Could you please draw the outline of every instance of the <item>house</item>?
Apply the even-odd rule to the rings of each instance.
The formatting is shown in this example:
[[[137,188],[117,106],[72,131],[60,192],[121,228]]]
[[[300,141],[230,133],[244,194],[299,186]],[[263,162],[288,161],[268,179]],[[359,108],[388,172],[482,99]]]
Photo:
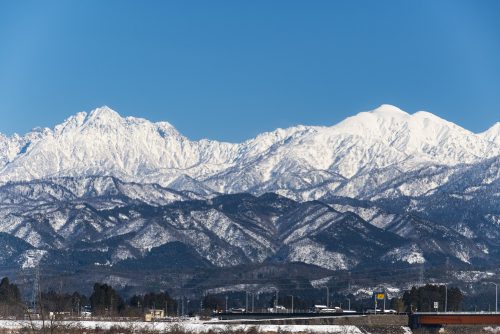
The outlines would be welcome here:
[[[71,313],[69,312],[49,312],[49,319],[54,320],[62,320],[70,317],[71,315]]]
[[[163,309],[149,309],[144,315],[144,321],[149,322],[157,320],[162,319],[165,317],[165,313]]]

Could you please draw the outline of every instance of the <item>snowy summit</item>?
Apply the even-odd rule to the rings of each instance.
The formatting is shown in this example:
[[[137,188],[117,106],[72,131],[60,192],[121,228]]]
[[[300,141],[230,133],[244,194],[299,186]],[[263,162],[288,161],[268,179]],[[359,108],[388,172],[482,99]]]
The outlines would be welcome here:
[[[476,134],[427,112],[407,113],[392,105],[383,105],[371,111],[360,113],[332,126],[298,126],[265,133],[239,144],[234,144],[208,140],[192,141],[182,135],[168,122],[153,123],[141,118],[123,117],[108,107],[99,108],[87,113],[78,113],[52,129],[37,130],[22,136],[0,137],[0,182],[27,181],[50,177],[104,175],[111,175],[127,181],[154,183],[175,188],[192,187],[194,182],[213,191],[230,193],[249,191],[261,193],[269,190],[287,192],[306,185],[310,188],[322,184],[330,184],[324,191],[341,190],[339,182],[379,171],[385,168],[397,168],[405,172],[430,165],[450,166],[475,163],[500,154],[498,123],[482,134]]]

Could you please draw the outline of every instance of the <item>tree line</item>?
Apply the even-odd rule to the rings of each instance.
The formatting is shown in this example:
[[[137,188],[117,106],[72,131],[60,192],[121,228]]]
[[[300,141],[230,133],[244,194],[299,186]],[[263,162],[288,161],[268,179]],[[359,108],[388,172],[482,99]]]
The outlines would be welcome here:
[[[81,311],[90,308],[93,316],[124,316],[139,317],[148,309],[162,309],[169,315],[179,315],[180,304],[166,292],[151,292],[143,294],[137,294],[125,300],[111,285],[100,283],[94,283],[92,293],[88,297],[78,292],[68,293],[57,292],[53,290],[39,293],[36,299],[36,305],[31,305],[23,300],[20,290],[16,284],[11,283],[6,276],[0,282],[0,316],[21,316],[31,308],[31,312],[37,313],[62,312],[79,315]],[[438,310],[443,311],[447,301],[447,311],[460,311],[464,296],[459,288],[428,284],[420,287],[413,287],[401,296],[387,300],[387,308],[391,308],[401,312],[414,312],[418,311],[427,312],[436,311],[434,302],[438,302]],[[260,306],[269,307],[281,305],[289,309],[293,306],[295,310],[305,310],[313,306],[314,301],[283,293],[276,302],[276,295],[271,295],[269,300]],[[200,301],[200,310],[208,312],[225,310],[227,300],[223,294],[207,294]],[[369,300],[362,303],[350,294],[349,298],[352,303],[352,309],[361,312],[367,308],[373,307]],[[246,304],[245,299],[240,299],[241,306]],[[248,300],[249,312],[253,301]],[[231,307],[231,303],[227,306]]]
[[[464,296],[460,289],[456,287],[452,287],[448,288],[443,285],[434,285],[428,284],[419,288],[413,287],[411,290],[404,293],[402,299],[407,311],[409,312],[414,311],[426,312],[439,311],[445,311],[445,304],[448,311],[460,311]],[[438,304],[436,310],[434,302]]]
[[[409,290],[404,292],[402,296],[390,300],[390,307],[396,311],[409,313],[414,312],[433,312],[437,311],[442,312],[446,310],[449,311],[461,311],[464,298],[462,291],[456,287],[450,287],[448,288],[444,285],[440,285],[426,284],[428,285],[417,287],[413,287]],[[437,302],[437,310],[435,307]]]
[[[153,308],[166,310],[170,314],[175,313],[177,306],[177,302],[169,296],[168,292],[151,292],[141,295],[134,295],[126,301],[113,287],[107,284],[95,283],[91,295],[88,297],[78,292],[68,293],[58,292],[51,290],[44,292],[40,292],[36,299],[35,305],[23,300],[20,290],[16,284],[11,283],[6,276],[0,282],[0,316],[15,316],[22,317],[26,312],[37,313],[62,312],[71,314],[76,316],[89,308],[94,316],[141,316],[146,309]]]
[[[6,277],[0,281],[0,315],[5,316],[16,315],[23,312],[23,305],[20,291],[17,285],[10,283],[9,279]]]

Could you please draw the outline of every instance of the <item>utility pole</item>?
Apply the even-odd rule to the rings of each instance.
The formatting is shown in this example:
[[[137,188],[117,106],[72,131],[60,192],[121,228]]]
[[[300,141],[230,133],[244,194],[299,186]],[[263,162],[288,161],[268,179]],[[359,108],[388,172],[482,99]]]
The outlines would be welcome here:
[[[39,268],[38,265],[35,269],[35,275],[33,283],[32,298],[32,308],[34,313],[38,312],[37,311],[37,306],[38,296],[40,292],[40,285],[39,280],[40,282],[39,272]]]
[[[255,293],[253,291],[252,293],[252,313],[254,313],[254,297]]]
[[[246,295],[245,297],[246,297],[245,303],[246,301],[245,308],[245,313],[248,313],[248,303],[249,305],[248,291],[245,291]]]
[[[447,312],[448,301],[447,286],[449,279],[449,257],[446,257],[446,270],[445,274],[446,274],[445,280],[446,278],[445,287],[445,312]]]
[[[498,313],[498,284],[495,284],[495,292],[496,296],[495,301],[495,312]]]
[[[225,299],[225,311],[227,314],[228,310],[228,297],[226,294]]]
[[[494,285],[495,285],[495,313],[498,313],[498,284],[496,283],[490,283]]]
[[[445,283],[445,314],[447,311],[448,295],[447,292],[447,283]]]
[[[383,310],[385,313],[386,305],[386,292],[385,287],[383,291],[384,295]]]
[[[348,302],[348,308],[350,312],[351,309],[351,302],[350,298],[347,298]]]

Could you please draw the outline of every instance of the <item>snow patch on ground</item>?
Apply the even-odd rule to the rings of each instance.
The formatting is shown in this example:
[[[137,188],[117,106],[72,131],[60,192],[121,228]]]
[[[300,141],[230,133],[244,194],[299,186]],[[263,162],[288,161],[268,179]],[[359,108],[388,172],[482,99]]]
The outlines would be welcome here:
[[[383,260],[387,260],[392,263],[399,262],[406,262],[410,264],[421,264],[426,262],[422,250],[415,244],[409,246],[399,247],[394,249],[386,253],[382,258]]]
[[[93,330],[97,328],[107,330],[113,327],[117,327],[125,329],[132,329],[136,331],[144,330],[151,331],[169,332],[175,328],[179,328],[185,331],[193,333],[205,333],[211,331],[218,333],[224,333],[228,328],[232,330],[247,330],[251,328],[256,328],[260,333],[271,332],[312,333],[328,333],[351,334],[362,334],[363,332],[358,328],[354,326],[345,325],[236,325],[204,323],[196,320],[190,320],[183,322],[124,322],[102,321],[61,321],[59,324],[63,326]],[[16,329],[29,328],[31,324],[26,320],[17,321],[7,320],[0,320],[0,328],[5,329]],[[41,321],[34,321],[33,323],[36,328],[41,328]]]
[[[124,288],[125,286],[129,286],[133,285],[133,280],[131,279],[126,278],[114,275],[110,275],[106,277],[105,276],[104,282],[109,285],[114,286],[121,287],[119,288]]]
[[[500,215],[492,214],[489,214],[485,215],[485,217],[488,221],[495,225],[500,225]]]
[[[457,272],[452,272],[453,276],[458,280],[463,281],[461,282],[471,283],[480,281],[485,279],[489,279],[495,276],[495,273],[491,272],[475,271],[455,271]]]
[[[329,276],[319,279],[310,281],[311,285],[315,288],[324,287],[333,276]]]
[[[412,334],[412,332],[410,328],[408,327],[402,326],[402,328],[404,332],[404,334]]]
[[[332,270],[348,269],[354,265],[352,260],[348,259],[346,255],[340,253],[328,251],[321,245],[308,239],[304,239],[290,245],[290,251],[287,259],[292,262],[301,262],[315,265]]]
[[[48,251],[42,250],[26,250],[21,256],[21,267],[24,269],[30,268],[34,268],[38,266],[43,257],[47,252]]]
[[[250,291],[256,293],[263,293],[272,292],[277,290],[277,288],[273,286],[270,286],[264,287],[258,284],[234,284],[236,285],[231,285],[220,287],[205,290],[206,295],[207,294],[218,294],[226,292],[243,291]]]

